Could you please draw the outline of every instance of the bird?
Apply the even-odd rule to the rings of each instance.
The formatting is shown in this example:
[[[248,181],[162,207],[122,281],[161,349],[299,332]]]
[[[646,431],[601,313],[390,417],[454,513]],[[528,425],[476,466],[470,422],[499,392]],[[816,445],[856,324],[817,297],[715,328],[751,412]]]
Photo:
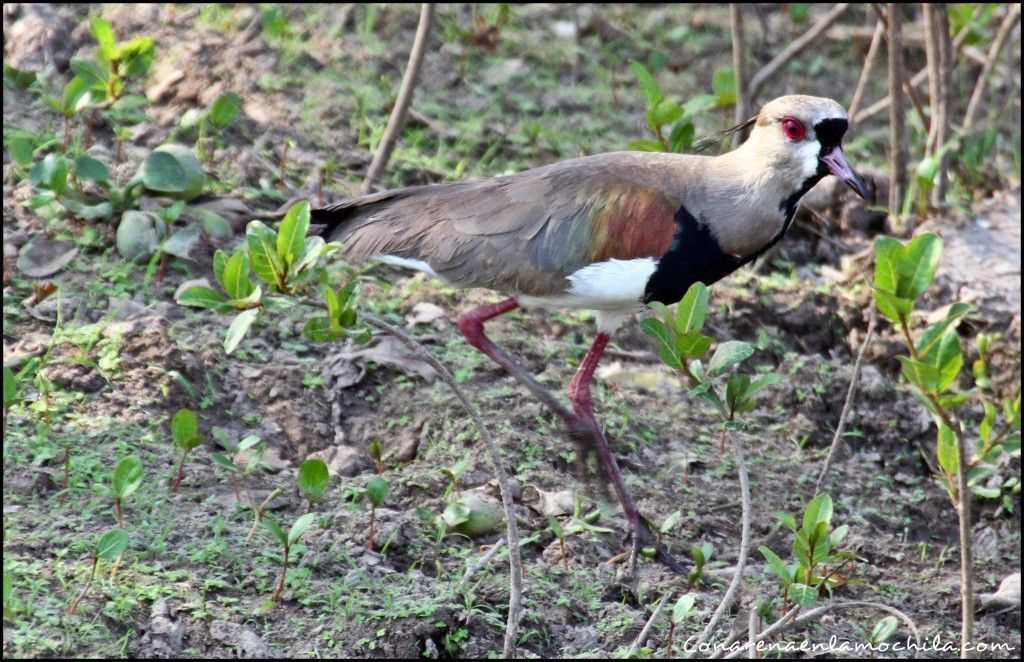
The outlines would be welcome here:
[[[573,438],[591,443],[627,517],[635,553],[642,545],[655,547],[655,558],[680,574],[686,570],[657,540],[632,499],[609,444],[594,414],[591,390],[594,372],[615,330],[654,301],[669,305],[678,302],[694,282],[710,285],[751,262],[780,241],[792,223],[801,197],[825,176],[835,175],[864,199],[870,197],[864,181],[849,164],[840,144],[850,124],[844,107],[832,99],[803,95],[786,95],[764,104],[756,115],[737,128],[750,128],[748,138],[730,151],[717,155],[622,151],[579,157],[495,178],[399,188],[348,199],[311,211],[311,220],[354,261],[372,260],[426,272],[457,288],[487,288],[507,297],[461,315],[457,325],[468,343],[495,361],[564,421]],[[568,387],[569,408],[485,335],[485,323],[519,307],[585,309],[593,312],[598,332]]]

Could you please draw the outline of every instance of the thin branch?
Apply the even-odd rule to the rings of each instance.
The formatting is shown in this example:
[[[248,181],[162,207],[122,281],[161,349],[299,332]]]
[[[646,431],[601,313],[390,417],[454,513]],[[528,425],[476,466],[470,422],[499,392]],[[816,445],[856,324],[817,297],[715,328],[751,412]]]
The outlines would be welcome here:
[[[748,96],[746,88],[745,59],[745,44],[741,3],[729,3],[730,26],[732,41],[732,61],[736,79],[735,124],[739,125],[748,119]],[[745,138],[746,132],[742,131],[740,135],[735,139],[735,143],[742,142]]]
[[[630,647],[627,653],[628,658],[635,656],[640,649],[645,643],[654,624],[671,595],[671,590],[663,595],[655,607],[651,615],[634,642]]]
[[[907,165],[908,159],[906,133],[906,122],[903,105],[903,55],[902,50],[900,5],[896,3],[888,3],[887,47],[888,53],[888,76],[889,94],[893,101],[889,109],[890,131],[890,158],[891,180],[888,204],[890,215],[896,219],[898,226],[908,182]]]
[[[488,564],[506,543],[506,539],[502,537],[495,543],[489,549],[478,561],[467,569],[461,581],[462,586],[467,585],[480,570]]]
[[[808,31],[792,42],[751,78],[747,94],[747,100],[752,103],[765,82],[793,58],[814,42],[816,38],[828,29],[849,7],[849,3],[841,3],[836,5],[812,27]]]
[[[903,67],[901,58],[901,83],[916,112],[921,120],[922,125],[926,127],[930,125],[930,120],[924,109],[923,103],[917,93],[915,86],[906,76],[906,72]],[[888,29],[888,24],[886,16],[879,3],[872,3],[871,7],[882,22],[885,28]],[[902,26],[899,26],[900,46],[902,48],[904,41],[902,30]]]
[[[814,495],[816,497],[822,493],[827,475],[830,470],[842,437],[850,411],[852,403],[856,393],[856,389],[866,351],[873,338],[877,319],[877,308],[872,304],[867,332],[859,350],[842,410],[837,424],[828,455],[823,465],[816,484]]]
[[[521,611],[522,587],[522,568],[519,537],[517,530],[516,517],[509,480],[504,468],[498,447],[485,424],[480,413],[473,405],[446,367],[410,335],[403,330],[366,313],[361,313],[361,318],[368,324],[393,336],[433,368],[441,379],[454,393],[470,417],[487,447],[499,485],[505,514],[510,566],[510,593],[509,610],[502,656],[507,659],[514,657],[517,630]]]
[[[748,618],[748,649],[752,651],[751,659],[760,659],[760,652],[756,650],[756,646],[755,642],[758,635],[758,631],[759,617],[756,605],[752,605]]]
[[[397,140],[405,125],[408,111],[421,68],[434,8],[433,3],[423,3],[416,33],[400,90],[380,143],[364,179],[362,186],[362,194],[371,192],[387,164]]]
[[[988,78],[1007,40],[1020,20],[1021,16],[1021,8],[1020,4],[1015,3],[1009,6],[1009,9],[986,55],[986,61],[979,75],[965,114],[963,124],[964,133],[969,132],[973,126],[984,93]]]
[[[748,558],[750,543],[751,513],[751,500],[749,480],[742,443],[740,435],[733,435],[731,446],[736,463],[741,489],[742,517],[741,541],[736,570],[729,587],[714,613],[693,647],[693,651],[699,651],[712,635],[727,610],[732,606],[743,578],[746,563]]]
[[[856,86],[855,91],[848,110],[848,114],[851,118],[856,116],[857,111],[860,107],[865,89],[875,62],[885,29],[883,21],[878,21],[875,28],[859,79]]]

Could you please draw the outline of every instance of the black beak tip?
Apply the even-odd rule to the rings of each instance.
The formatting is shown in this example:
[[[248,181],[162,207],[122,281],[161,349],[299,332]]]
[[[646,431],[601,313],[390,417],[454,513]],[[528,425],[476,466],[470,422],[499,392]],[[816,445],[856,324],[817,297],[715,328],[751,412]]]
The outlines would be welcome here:
[[[855,172],[852,177],[845,179],[845,183],[861,198],[866,201],[870,201],[871,195],[864,180],[858,175]]]

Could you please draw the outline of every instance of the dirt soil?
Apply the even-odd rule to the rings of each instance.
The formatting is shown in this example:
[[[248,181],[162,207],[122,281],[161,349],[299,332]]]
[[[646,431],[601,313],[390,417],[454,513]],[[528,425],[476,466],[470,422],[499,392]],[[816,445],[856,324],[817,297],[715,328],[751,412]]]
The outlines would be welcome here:
[[[33,189],[4,154],[4,360],[17,363],[47,351],[46,394],[31,385],[4,425],[4,656],[277,657],[482,657],[500,654],[508,600],[507,555],[503,549],[466,584],[461,577],[505,531],[500,523],[477,536],[443,535],[435,520],[461,492],[498,504],[498,492],[483,444],[449,390],[388,339],[320,346],[304,340],[299,310],[262,321],[231,357],[222,350],[228,319],[174,304],[174,292],[187,279],[212,278],[210,248],[171,264],[165,281],[142,286],[145,264],[126,265],[109,243],[114,228],[48,224],[24,204]],[[244,199],[244,208],[224,212],[238,232],[253,212],[273,212],[288,198],[317,198],[317,167],[331,157],[338,165],[327,196],[351,195],[370,159],[366,136],[382,127],[415,29],[416,7],[356,8],[288,8],[285,38],[265,37],[256,8],[124,5],[102,9],[122,39],[145,34],[157,39],[158,57],[145,85],[152,122],[139,126],[124,149],[131,171],[152,147],[177,136],[176,121],[188,108],[207,107],[223,89],[238,91],[245,103],[209,174],[219,182],[205,203]],[[449,38],[456,11],[444,8],[418,93],[412,124],[389,169],[389,186],[498,174],[583,153],[620,149],[643,134],[643,112],[627,66],[620,67],[615,106],[604,65],[563,35],[575,29],[585,45],[639,35],[670,53],[663,75],[667,93],[681,96],[706,87],[715,63],[729,55],[722,8],[580,9],[546,5],[517,8],[494,49]],[[624,656],[663,592],[682,593],[687,581],[644,559],[633,582],[610,559],[624,550],[625,521],[612,495],[576,477],[573,448],[555,419],[504,373],[465,344],[454,322],[460,314],[497,296],[487,291],[456,291],[426,276],[379,265],[364,271],[361,306],[407,329],[448,365],[494,432],[516,487],[525,576],[520,656]],[[772,514],[803,512],[833,436],[871,307],[871,243],[886,221],[828,185],[815,193],[785,241],[758,264],[712,287],[709,333],[757,344],[753,364],[783,375],[729,441],[746,448],[753,490],[752,552],[741,601],[724,623],[744,632],[751,608],[780,594],[755,547],[766,544],[787,559],[792,538]],[[925,639],[958,640],[960,600],[956,513],[934,474],[935,426],[899,376],[900,338],[880,322],[829,482],[836,523],[851,527],[843,548],[855,554],[833,599],[882,602],[909,614]],[[699,632],[721,600],[738,556],[741,504],[732,455],[719,453],[719,420],[658,358],[651,341],[633,322],[617,334],[597,376],[595,404],[640,508],[655,524],[681,510],[681,523],[664,537],[671,552],[689,562],[691,546],[711,542],[715,551],[704,587],[695,593],[698,615],[679,627],[677,642]],[[966,363],[976,357],[971,340],[981,331],[993,333],[992,386],[1001,398],[1020,392],[1020,191],[1018,182],[963,209],[945,212],[916,229],[938,232],[946,245],[938,281],[921,304],[926,316],[959,299],[978,308],[960,328]],[[489,335],[554,390],[563,392],[590,342],[594,322],[585,314],[517,310],[488,324]],[[93,48],[82,8],[4,5],[5,63],[50,74],[59,93],[71,57]],[[307,511],[295,487],[296,468],[311,455],[325,459],[336,478],[313,526],[294,549],[283,600],[268,613],[259,609],[276,587],[282,554],[266,530],[249,537],[254,503],[280,488],[268,512],[285,525]],[[973,525],[978,593],[989,593],[1020,566],[1019,492],[1007,501],[976,499]],[[95,538],[117,523],[111,502],[92,488],[128,453],[141,458],[146,482],[123,508],[131,545],[112,580],[108,561],[74,617],[66,610],[88,581]],[[232,442],[254,433],[269,446],[261,469],[242,481],[240,503],[228,478],[209,461],[215,427]],[[785,635],[791,641],[864,640],[884,613],[854,609]],[[189,457],[178,493],[167,489],[179,456],[170,444],[169,419],[182,406],[196,411],[209,440]],[[4,89],[4,127],[59,132],[60,122],[30,91]],[[1020,608],[979,611],[978,640],[1008,646],[991,656],[1020,656]],[[610,532],[569,536],[567,571],[546,515],[571,514],[576,495]],[[380,551],[367,550],[369,512],[360,491],[376,470],[368,448],[379,441],[391,494],[375,516]],[[20,258],[44,236],[78,250],[55,274],[30,279]],[[841,100],[857,67],[852,56],[812,73],[797,69],[782,87],[807,91],[818,78]],[[60,296],[34,318],[20,302],[48,280],[59,285]],[[663,654],[669,621],[661,619],[647,645]],[[453,494],[443,469],[470,460]],[[290,141],[284,194],[276,190],[285,141]],[[790,34],[776,13],[760,17],[778,37]],[[1017,460],[998,468],[993,482],[1020,475]],[[110,130],[98,125],[95,140],[111,151]],[[71,457],[70,488],[63,490],[65,452]],[[885,135],[872,123],[861,136]],[[666,37],[665,24],[686,29]]]

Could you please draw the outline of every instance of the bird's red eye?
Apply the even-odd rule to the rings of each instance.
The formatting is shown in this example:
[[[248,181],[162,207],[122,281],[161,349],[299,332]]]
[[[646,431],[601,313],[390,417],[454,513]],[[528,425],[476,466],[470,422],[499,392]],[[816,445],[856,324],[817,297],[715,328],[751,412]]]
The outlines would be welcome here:
[[[806,136],[806,131],[803,123],[798,120],[791,117],[787,117],[783,119],[782,126],[783,131],[787,138],[794,141],[802,140]]]

